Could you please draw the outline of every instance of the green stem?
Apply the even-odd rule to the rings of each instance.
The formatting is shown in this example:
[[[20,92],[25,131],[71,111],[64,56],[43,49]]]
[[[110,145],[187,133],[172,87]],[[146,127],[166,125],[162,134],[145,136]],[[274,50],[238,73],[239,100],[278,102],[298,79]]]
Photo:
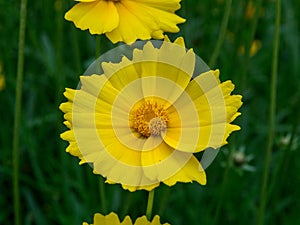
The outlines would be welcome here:
[[[266,202],[270,201],[271,200],[271,196],[273,192],[275,187],[278,187],[278,181],[279,181],[281,177],[280,175],[285,174],[284,171],[285,171],[284,166],[289,164],[286,163],[289,153],[290,152],[291,152],[294,139],[295,138],[298,124],[299,117],[297,115],[295,118],[295,123],[294,123],[292,128],[291,135],[289,142],[285,148],[283,149],[281,149],[281,155],[279,156],[279,160],[277,161],[276,166],[274,171],[274,175],[273,175],[271,180],[270,183]],[[274,199],[275,198],[272,198],[272,202]]]
[[[96,38],[96,58],[98,58],[100,56],[101,52],[101,47],[102,39],[100,35],[97,35]]]
[[[226,191],[228,180],[229,173],[230,167],[230,163],[232,159],[232,145],[229,145],[229,149],[228,158],[227,157],[225,172],[224,172],[222,184],[220,192],[220,197],[219,195],[217,206],[215,212],[214,219],[212,224],[218,224],[219,217],[220,213],[224,200],[224,198]]]
[[[71,30],[72,34],[72,48],[74,53],[73,58],[74,58],[76,71],[78,74],[82,72],[82,68],[80,56],[80,50],[78,42],[79,42],[78,39],[78,31],[77,33],[75,29],[73,29]]]
[[[129,211],[129,210],[131,207],[133,201],[132,197],[134,196],[130,195],[133,193],[126,192],[125,199],[126,204],[125,205],[123,208],[121,215],[127,215]]]
[[[261,10],[262,0],[258,0],[256,4],[256,9],[253,20],[252,20],[253,22],[250,28],[250,33],[248,41],[246,41],[245,52],[245,60],[241,77],[241,89],[242,91],[245,90],[247,79],[247,73],[250,61],[250,51],[252,43],[253,42],[256,30],[259,17]]]
[[[60,18],[63,18],[63,1],[61,0],[57,0],[56,3],[57,7],[56,8],[57,21],[56,32],[56,68],[55,72],[56,82],[56,106],[58,107],[63,97],[62,93],[63,93],[64,88],[63,90],[64,83],[65,73],[63,70],[63,57],[62,59],[63,53],[63,44],[62,46],[63,40],[63,20]],[[62,125],[61,120],[60,122],[61,115],[59,115],[58,124],[59,122],[59,131],[61,131]]]
[[[161,215],[162,215],[164,211],[168,204],[169,197],[171,193],[171,188],[167,187],[169,188],[167,188],[164,190],[163,195],[159,204],[158,214]]]
[[[102,209],[105,213],[107,210],[106,202],[105,198],[106,196],[105,192],[105,188],[104,179],[101,179],[99,185],[100,196],[101,206]],[[101,47],[101,37],[102,36],[98,35],[96,37],[96,53],[95,51],[96,60],[97,60],[99,56],[100,58],[101,51],[100,53]]]
[[[104,179],[100,179],[99,185],[100,197],[101,205],[101,209],[103,213],[107,213],[107,208],[106,201],[105,188]]]
[[[20,19],[19,34],[18,53],[17,76],[16,85],[15,108],[14,120],[13,141],[12,153],[13,161],[13,190],[14,212],[14,225],[20,225],[20,201],[19,178],[19,138],[20,122],[22,102],[23,75],[24,69],[24,50],[25,40],[26,18],[26,12],[27,0],[21,0],[20,11]]]
[[[100,61],[99,63],[98,58],[100,57],[101,53],[101,49],[102,39],[100,35],[96,36],[96,53],[95,51],[96,55],[96,58],[97,64],[100,65]],[[96,73],[99,74],[100,74],[100,67],[98,66],[96,68]]]
[[[280,191],[277,190],[283,190],[282,186],[286,185],[285,184],[284,182],[286,178],[287,170],[288,169],[290,164],[289,163],[290,155],[292,151],[292,147],[294,139],[296,135],[298,125],[299,117],[296,113],[295,119],[292,130],[290,139],[288,145],[284,148],[280,150],[280,154],[279,159],[276,163],[276,166],[272,177],[270,183],[267,194],[266,204],[276,204],[280,199]]]
[[[149,221],[151,220],[152,214],[153,205],[154,199],[154,189],[153,189],[149,192],[148,199],[146,212],[146,216]]]
[[[277,85],[276,87],[277,80],[278,58],[279,47],[280,39],[280,31],[281,9],[281,0],[276,0],[276,17],[275,26],[274,43],[273,50],[274,48],[272,63],[271,79],[270,98],[269,122],[268,139],[264,164],[264,168],[262,182],[261,191],[260,204],[259,208],[258,213],[257,225],[261,225],[264,224],[265,212],[267,196],[267,190],[269,173],[272,150],[274,138],[275,128],[275,117],[276,103],[276,99]]]
[[[233,0],[227,0],[226,3],[225,8],[225,12],[223,17],[221,26],[220,31],[220,33],[217,41],[216,46],[212,55],[209,61],[209,66],[210,68],[214,66],[217,58],[219,55],[221,47],[225,37],[228,24],[231,9],[232,1]]]

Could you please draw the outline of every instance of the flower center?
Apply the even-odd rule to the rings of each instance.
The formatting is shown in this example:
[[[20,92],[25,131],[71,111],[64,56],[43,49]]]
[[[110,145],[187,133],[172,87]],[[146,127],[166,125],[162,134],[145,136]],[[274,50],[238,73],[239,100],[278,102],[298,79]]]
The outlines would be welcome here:
[[[163,131],[167,128],[168,116],[166,111],[163,107],[163,106],[154,101],[147,101],[133,111],[133,119],[132,128],[134,129],[144,137],[148,137],[152,135],[154,136],[158,136]]]
[[[156,117],[152,118],[149,122],[149,128],[150,132],[152,135],[157,136],[161,133],[161,131],[165,130],[167,128],[167,124],[166,123],[162,118],[158,117]]]

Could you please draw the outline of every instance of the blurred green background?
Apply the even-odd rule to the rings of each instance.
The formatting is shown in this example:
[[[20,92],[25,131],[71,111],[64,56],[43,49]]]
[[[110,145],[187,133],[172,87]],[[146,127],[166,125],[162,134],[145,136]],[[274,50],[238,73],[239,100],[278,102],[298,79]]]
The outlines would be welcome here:
[[[40,225],[57,224],[63,225],[80,224],[84,221],[92,222],[93,214],[97,212],[105,214],[113,211],[118,213],[122,220],[127,213],[134,219],[145,214],[147,197],[147,193],[143,191],[131,193],[121,189],[119,185],[104,185],[106,201],[101,203],[100,191],[102,191],[104,178],[92,174],[92,170],[88,165],[78,166],[78,159],[69,155],[65,151],[66,143],[59,138],[59,133],[66,129],[62,126],[63,116],[57,106],[65,100],[62,94],[65,87],[76,88],[80,76],[95,58],[96,38],[87,32],[76,29],[72,23],[64,20],[63,15],[75,3],[71,0],[41,0],[28,2],[26,32],[23,95],[20,135],[20,177],[21,221],[23,225],[36,224]],[[178,184],[170,188],[162,185],[156,190],[153,213],[161,215],[161,221],[174,225],[255,224],[261,199],[260,195],[267,143],[270,100],[270,85],[276,12],[274,0],[262,0],[262,6],[258,9],[256,0],[232,0],[229,21],[219,53],[212,67],[221,69],[221,80],[231,79],[236,85],[235,93],[243,94],[242,116],[236,121],[243,129],[231,135],[228,146],[223,147],[213,164],[207,169],[208,182],[206,186],[195,184]],[[299,150],[300,142],[299,110],[300,98],[299,57],[300,45],[299,41],[300,29],[300,2],[296,0],[283,0],[281,12],[279,57],[274,143],[272,150],[269,179],[266,194],[266,203],[265,224],[300,224],[300,174]],[[12,181],[12,143],[18,45],[18,31],[20,15],[20,0],[0,1],[0,113],[1,117],[0,142],[0,224],[12,224],[14,219]],[[225,10],[226,0],[182,0],[182,9],[177,12],[188,21],[180,26],[180,33],[169,35],[173,41],[176,36],[185,36],[187,48],[192,48],[205,61],[209,64],[217,42]],[[101,40],[101,54],[115,47],[103,36]],[[255,12],[259,17],[255,27]]]

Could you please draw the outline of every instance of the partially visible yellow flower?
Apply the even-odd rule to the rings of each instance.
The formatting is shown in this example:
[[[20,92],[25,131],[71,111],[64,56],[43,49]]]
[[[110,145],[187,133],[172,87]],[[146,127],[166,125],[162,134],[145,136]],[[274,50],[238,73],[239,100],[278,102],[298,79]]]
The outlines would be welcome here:
[[[0,91],[2,91],[5,87],[5,77],[4,76],[0,74]]]
[[[130,217],[128,216],[127,215],[121,223],[118,217],[118,215],[112,212],[111,213],[105,216],[99,213],[97,213],[94,215],[94,219],[93,224],[89,224],[86,222],[83,223],[83,225],[171,225],[168,223],[161,224],[160,222],[160,218],[157,214],[153,219],[152,222],[149,222],[146,217],[147,216],[143,216],[136,219],[135,223],[132,223],[132,221]]]
[[[148,40],[152,38],[157,39],[163,39],[163,33],[168,32],[175,33],[179,31],[177,24],[185,22],[186,20],[174,14],[176,10],[180,9],[180,0],[98,0],[78,0],[79,2],[65,14],[65,19],[74,22],[75,26],[83,30],[89,29],[91,34],[104,34],[114,43],[122,41],[126,43],[131,43],[139,39],[144,40]]]
[[[246,7],[245,13],[245,17],[248,19],[252,19],[254,17],[256,10],[255,5],[254,5],[252,0],[251,0],[249,1],[248,2],[248,3]]]
[[[131,60],[123,56],[121,63],[102,63],[103,75],[81,76],[81,86],[79,90],[67,89],[64,94],[69,101],[61,104],[60,109],[64,112],[65,124],[69,130],[61,134],[61,138],[69,142],[67,152],[80,158],[80,164],[87,163],[93,165],[94,173],[99,174],[107,178],[107,183],[120,183],[124,189],[132,191],[143,189],[150,191],[162,182],[170,187],[178,182],[191,182],[195,181],[203,185],[206,184],[206,175],[204,170],[194,154],[204,150],[209,147],[216,149],[227,143],[227,139],[231,132],[241,129],[240,127],[231,123],[239,114],[238,109],[242,104],[240,95],[230,95],[234,88],[232,81],[220,82],[218,70],[212,71],[200,64],[196,67],[197,58],[192,49],[186,50],[183,38],[179,38],[173,43],[165,40],[157,49],[150,41],[145,44],[142,50],[134,49]]]
[[[0,91],[4,89],[5,87],[5,77],[2,72],[3,72],[2,69],[2,64],[0,61]]]
[[[251,43],[250,50],[250,55],[251,57],[257,54],[258,50],[259,51],[261,47],[261,41],[259,40],[255,40]],[[245,47],[243,46],[241,46],[238,51],[238,53],[242,55],[245,54]]]

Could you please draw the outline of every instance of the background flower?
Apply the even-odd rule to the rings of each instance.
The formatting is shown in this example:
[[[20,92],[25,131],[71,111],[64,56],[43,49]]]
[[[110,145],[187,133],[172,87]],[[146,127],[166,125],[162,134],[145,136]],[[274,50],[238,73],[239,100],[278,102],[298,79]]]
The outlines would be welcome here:
[[[145,40],[153,38],[158,39],[163,39],[163,32],[170,32],[175,33],[179,31],[177,24],[185,22],[185,19],[178,16],[174,12],[180,8],[179,0],[169,0],[165,1],[149,0],[80,0],[77,4],[64,15],[66,20],[73,21],[76,26],[77,27],[83,30],[89,29],[91,34],[105,34],[114,43],[121,41],[128,43],[133,42],[138,39]]]
[[[109,183],[121,183],[124,188],[133,191],[140,189],[152,190],[162,182],[170,186],[178,182],[189,182],[196,181],[201,184],[206,184],[206,175],[197,159],[193,154],[204,150],[209,147],[218,148],[227,143],[226,139],[232,131],[239,130],[239,126],[230,124],[240,113],[236,112],[241,105],[241,95],[230,95],[235,86],[229,81],[220,84],[219,71],[208,71],[196,76],[191,80],[195,70],[196,56],[192,50],[185,50],[183,38],[178,38],[174,44],[166,40],[159,48],[155,48],[151,42],[146,43],[142,50],[134,49],[132,61],[124,56],[120,63],[102,63],[103,75],[81,76],[81,85],[80,90],[66,89],[65,96],[69,101],[60,105],[60,109],[65,113],[66,125],[70,129],[60,136],[71,143],[66,151],[80,158],[82,163],[92,163],[95,173],[103,175]]]
[[[2,91],[5,87],[5,77],[2,70],[3,70],[2,66],[2,62],[0,60],[0,91]]]

